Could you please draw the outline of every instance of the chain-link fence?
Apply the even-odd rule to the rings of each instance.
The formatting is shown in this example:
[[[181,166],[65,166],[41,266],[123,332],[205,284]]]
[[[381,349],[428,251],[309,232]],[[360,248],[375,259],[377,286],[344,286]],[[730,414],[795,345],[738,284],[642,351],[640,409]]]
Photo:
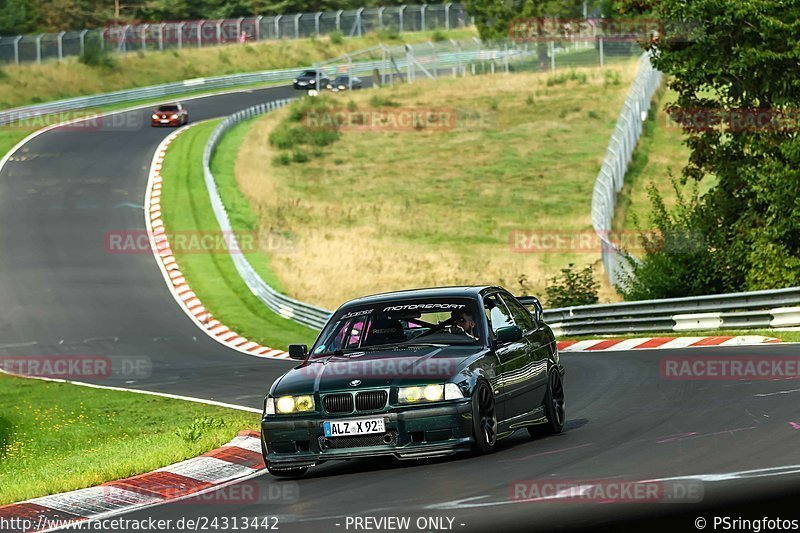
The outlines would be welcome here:
[[[81,55],[88,46],[96,46],[105,50],[121,52],[191,48],[214,46],[230,43],[283,39],[293,39],[326,35],[336,32],[346,36],[361,36],[370,32],[408,32],[441,29],[446,30],[467,27],[472,21],[461,4],[447,3],[438,5],[414,5],[267,16],[244,17],[236,19],[223,19],[116,25],[96,29],[0,37],[0,60],[9,63],[39,62],[50,59],[62,60],[66,56]]]

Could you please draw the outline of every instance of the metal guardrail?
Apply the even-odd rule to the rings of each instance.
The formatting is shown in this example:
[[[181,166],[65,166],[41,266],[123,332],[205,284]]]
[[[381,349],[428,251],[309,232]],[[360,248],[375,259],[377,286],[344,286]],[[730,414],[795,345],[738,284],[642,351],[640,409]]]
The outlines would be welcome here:
[[[268,40],[318,37],[336,32],[351,36],[361,36],[370,32],[378,32],[391,29],[401,32],[427,31],[439,28],[447,30],[469,26],[472,22],[464,7],[456,3],[432,5],[406,5],[320,12],[234,18],[133,24],[116,24],[102,28],[27,35],[0,35],[0,61],[18,64],[26,62],[40,62],[50,59],[61,61],[66,57],[82,55],[88,46],[95,45],[103,49],[120,52],[158,51],[168,49],[194,48]]]
[[[622,189],[626,173],[649,110],[651,100],[661,81],[662,74],[651,66],[648,53],[641,55],[639,70],[625,101],[611,138],[593,190],[591,214],[593,227],[601,241],[601,251],[602,261],[610,283],[615,286],[621,283],[628,266],[625,252],[619,249],[612,241],[612,221],[614,216],[617,193]]]

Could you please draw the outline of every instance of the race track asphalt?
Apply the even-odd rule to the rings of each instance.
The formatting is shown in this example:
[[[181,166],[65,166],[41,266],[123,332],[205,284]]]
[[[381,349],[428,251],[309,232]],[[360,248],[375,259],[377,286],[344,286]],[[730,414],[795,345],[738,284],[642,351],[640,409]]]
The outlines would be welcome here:
[[[548,530],[603,526],[642,529],[641,519],[694,532],[694,518],[723,505],[726,512],[755,513],[754,500],[796,494],[800,488],[800,392],[796,381],[776,380],[734,381],[678,381],[665,379],[660,370],[661,358],[678,356],[731,355],[793,359],[800,355],[796,345],[564,354],[568,418],[564,434],[534,440],[520,432],[502,443],[495,455],[480,457],[459,455],[443,459],[399,463],[390,459],[326,463],[299,480],[277,480],[266,474],[247,482],[250,490],[237,494],[221,492],[123,515],[127,519],[199,517],[278,517],[280,531],[366,531],[346,526],[349,516],[451,517],[454,531]],[[198,397],[259,408],[266,388],[292,363],[258,359],[229,350],[203,334],[174,302],[151,254],[109,254],[103,240],[108,231],[144,230],[143,201],[149,166],[156,146],[171,131],[148,127],[149,108],[108,118],[100,129],[60,128],[37,137],[12,156],[0,176],[0,355],[102,355],[117,359],[146,356],[154,364],[151,376],[97,378],[88,381]],[[514,496],[515,481],[543,482],[557,480],[593,486],[604,480],[631,481],[701,475],[672,482],[703,491],[699,502],[687,503],[518,501]],[[288,88],[268,88],[186,101],[193,121],[228,114],[254,104],[295,94]]]

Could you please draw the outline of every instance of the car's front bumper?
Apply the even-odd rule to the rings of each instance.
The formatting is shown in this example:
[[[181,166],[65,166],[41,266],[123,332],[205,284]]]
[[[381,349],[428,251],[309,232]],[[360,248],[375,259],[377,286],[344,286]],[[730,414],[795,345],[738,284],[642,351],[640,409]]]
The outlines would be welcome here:
[[[167,127],[172,127],[180,125],[180,119],[169,119],[165,122],[160,119],[151,119],[151,127],[158,127],[162,126]]]
[[[272,416],[262,420],[262,435],[267,447],[266,459],[274,468],[311,465],[330,460],[392,455],[402,459],[410,459],[449,454],[462,449],[467,449],[472,441],[472,412],[470,399],[464,399],[449,405],[411,408],[392,412],[331,417],[324,416],[287,418]],[[390,443],[370,443],[366,445],[351,445],[342,440],[349,437],[328,438],[327,442],[333,445],[324,448],[326,441],[322,427],[325,420],[349,419],[384,418],[387,434],[392,437]]]

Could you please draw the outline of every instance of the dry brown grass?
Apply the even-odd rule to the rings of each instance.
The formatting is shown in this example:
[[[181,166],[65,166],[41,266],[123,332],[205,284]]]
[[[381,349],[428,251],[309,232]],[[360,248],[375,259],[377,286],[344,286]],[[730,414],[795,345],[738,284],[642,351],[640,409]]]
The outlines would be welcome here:
[[[333,308],[350,298],[380,291],[445,284],[501,284],[513,291],[543,292],[546,280],[568,264],[597,263],[597,279],[604,277],[598,262],[600,253],[513,253],[509,246],[509,231],[516,229],[568,232],[591,231],[590,210],[591,192],[606,145],[637,65],[633,63],[616,66],[622,83],[607,87],[600,69],[585,69],[586,82],[569,81],[547,86],[548,74],[514,74],[442,80],[334,96],[344,109],[351,100],[359,110],[369,109],[374,94],[408,108],[455,109],[459,119],[453,131],[348,131],[323,154],[307,163],[282,166],[270,163],[278,151],[268,143],[269,135],[289,113],[284,109],[256,121],[239,152],[235,174],[242,190],[259,214],[263,231],[289,232],[296,243],[292,252],[275,253],[270,265],[291,296]],[[601,300],[615,299],[613,289],[603,286]]]

